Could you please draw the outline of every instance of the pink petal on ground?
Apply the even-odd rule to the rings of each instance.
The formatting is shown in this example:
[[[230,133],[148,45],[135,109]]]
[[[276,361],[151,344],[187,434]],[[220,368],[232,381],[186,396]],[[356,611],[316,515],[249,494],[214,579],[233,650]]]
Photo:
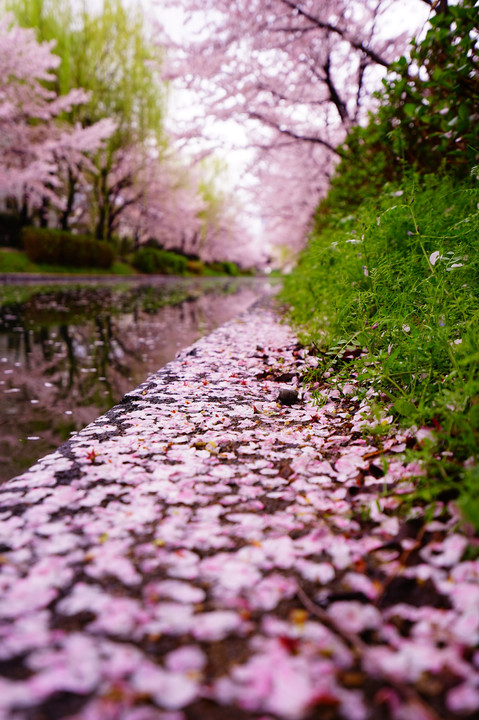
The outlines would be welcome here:
[[[479,710],[479,689],[466,682],[449,691],[447,698],[447,707],[453,712],[463,714],[469,714]]]
[[[196,696],[198,684],[190,678],[181,673],[171,672],[165,670],[148,661],[143,661],[131,679],[132,686],[140,693],[150,695],[160,707],[163,707],[169,710],[177,710],[185,706],[194,700]]]
[[[189,672],[202,670],[206,664],[207,660],[206,656],[202,650],[199,647],[190,645],[181,647],[168,653],[165,658],[165,665],[169,670],[177,672]]]
[[[35,705],[39,702],[35,693],[27,681],[12,681],[4,678],[0,678],[0,719],[5,720],[15,716],[7,714],[14,707],[27,707]],[[2,713],[4,708],[7,713]]]
[[[346,539],[340,536],[331,537],[331,546],[326,549],[331,557],[332,563],[337,569],[345,569],[351,564],[352,560],[351,549]]]
[[[287,720],[300,720],[315,695],[314,686],[306,659],[299,656],[290,656],[276,641],[270,645],[269,652],[262,652],[252,657],[244,664],[233,667],[230,677],[222,678],[215,684],[215,696],[218,701],[224,704],[236,703],[245,710],[255,712],[267,711]]]
[[[173,580],[168,580],[157,583],[152,583],[147,589],[147,593],[154,592],[178,602],[193,603],[200,603],[205,599],[206,595],[205,591],[202,589],[185,582]]]
[[[294,544],[290,537],[285,536],[283,537],[266,539],[262,544],[262,548],[267,556],[280,568],[289,568],[295,563],[296,555]]]
[[[454,605],[455,609],[461,612],[468,612],[477,613],[479,605],[479,585],[465,582],[455,583],[450,588],[448,583],[446,586],[448,594]]]
[[[197,698],[198,688],[198,682],[182,673],[169,672],[165,674],[164,684],[160,692],[157,692],[154,697],[159,705],[170,710],[176,710],[185,707]]]
[[[63,647],[58,650],[42,650],[32,653],[28,662],[29,666],[40,671],[29,680],[29,685],[38,698],[44,698],[53,693],[64,690],[84,694],[91,692],[96,686],[100,679],[100,661],[95,641],[87,636],[77,632],[65,637],[63,641]]]
[[[45,587],[28,578],[20,579],[11,592],[6,594],[4,598],[0,601],[0,615],[4,618],[12,619],[20,616],[27,612],[31,612],[45,607],[49,605],[51,601],[57,597],[58,593],[57,588]]]
[[[102,641],[101,647],[102,661],[102,671],[109,680],[118,680],[132,673],[140,663],[142,659],[142,654],[140,650],[134,646],[118,642]]]
[[[479,613],[477,608],[474,610],[467,611],[451,623],[450,628],[451,633],[456,641],[464,645],[471,647],[475,647],[479,642]]]
[[[136,599],[125,597],[117,597],[111,596],[104,608],[100,611],[96,620],[90,624],[88,629],[94,632],[103,632],[109,634],[125,636],[132,634],[143,614],[141,607]]]
[[[326,562],[317,563],[301,558],[296,562],[296,567],[305,579],[323,584],[330,582],[335,576],[335,571],[331,564]]]
[[[107,547],[107,543],[106,545],[94,550],[94,557],[90,565],[86,566],[85,573],[91,577],[99,579],[106,576],[112,575],[118,578],[118,580],[128,586],[139,584],[142,578],[130,560],[120,554],[124,551],[123,542],[118,549],[118,553]]]
[[[339,458],[335,464],[335,471],[342,476],[349,477],[356,474],[359,468],[363,468],[367,465],[360,455],[352,453],[348,453]]]
[[[384,646],[368,647],[365,652],[365,670],[369,673],[381,677],[385,675],[391,677],[395,680],[415,682],[425,672],[438,673],[443,667],[445,657],[443,651],[437,648],[434,643],[404,641],[401,647],[396,649]]]
[[[51,631],[49,627],[50,621],[50,613],[46,610],[41,610],[27,615],[16,620],[0,631],[0,660],[6,660],[39,647],[46,647],[51,641]]]
[[[121,716],[121,720],[185,720],[185,716],[183,712],[178,712],[174,711],[170,712],[165,712],[146,707],[137,707],[125,712]],[[94,717],[96,718],[85,717],[84,720],[109,720],[109,719],[100,714]]]
[[[357,601],[338,601],[330,605],[327,610],[328,614],[340,629],[357,634],[369,629],[376,629],[381,623],[381,615],[377,609],[371,605],[361,603]]]
[[[349,572],[342,578],[342,584],[349,589],[362,593],[371,600],[375,600],[377,598],[379,591],[378,586],[367,576],[360,573]]]
[[[232,611],[222,611],[218,610],[205,613],[201,613],[194,616],[193,621],[192,633],[196,639],[207,641],[213,641],[222,640],[241,625],[241,619],[239,615]]]
[[[289,659],[283,663],[276,663],[272,675],[273,685],[271,693],[267,699],[266,709],[280,716],[291,720],[302,717],[314,695],[314,686],[306,667],[300,666],[296,667],[294,661],[292,663]]]
[[[251,606],[256,609],[269,610],[273,610],[281,600],[290,598],[296,593],[297,587],[297,583],[295,579],[278,574],[271,574],[263,579],[252,588],[248,596],[248,600]]]
[[[157,634],[180,635],[189,632],[194,624],[193,611],[193,605],[189,605],[170,602],[170,603],[164,602],[155,607],[153,620],[143,625],[142,628],[145,633]]]
[[[419,553],[422,559],[437,567],[451,567],[457,564],[463,555],[468,543],[467,539],[463,535],[454,534],[447,537],[441,542],[434,542],[425,546]]]

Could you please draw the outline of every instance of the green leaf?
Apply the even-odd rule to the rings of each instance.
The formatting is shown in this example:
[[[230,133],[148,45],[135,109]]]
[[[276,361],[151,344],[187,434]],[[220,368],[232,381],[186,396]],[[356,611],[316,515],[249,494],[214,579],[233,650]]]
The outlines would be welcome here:
[[[393,407],[396,412],[402,416],[407,416],[411,415],[416,412],[416,407],[411,401],[404,397],[400,397],[394,403]]]
[[[415,104],[411,103],[406,103],[404,106],[404,111],[407,116],[411,117],[415,115],[416,113],[417,107]]]

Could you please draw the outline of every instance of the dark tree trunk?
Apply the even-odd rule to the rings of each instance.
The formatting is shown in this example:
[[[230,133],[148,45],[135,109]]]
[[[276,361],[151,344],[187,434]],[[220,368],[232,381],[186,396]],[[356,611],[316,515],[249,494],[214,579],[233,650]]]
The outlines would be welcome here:
[[[68,222],[73,209],[74,200],[75,196],[75,191],[76,183],[75,178],[70,168],[69,167],[68,174],[68,189],[67,200],[65,210],[61,213],[60,223],[61,229],[65,231],[68,230]]]
[[[39,212],[40,228],[44,228],[48,227],[48,212],[49,204],[47,198],[43,197],[42,202]]]

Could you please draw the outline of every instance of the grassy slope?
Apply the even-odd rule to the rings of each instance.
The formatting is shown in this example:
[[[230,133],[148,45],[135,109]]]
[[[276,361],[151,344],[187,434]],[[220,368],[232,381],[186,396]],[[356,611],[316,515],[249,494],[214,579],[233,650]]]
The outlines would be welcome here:
[[[461,184],[446,177],[409,178],[402,186],[389,186],[382,196],[365,202],[347,219],[330,211],[325,218],[317,217],[316,229],[294,273],[286,280],[283,297],[291,306],[291,318],[301,330],[304,341],[315,347],[321,363],[309,382],[341,385],[352,373],[360,382],[361,393],[373,390],[377,404],[403,425],[431,428],[432,440],[410,452],[421,458],[428,472],[417,481],[417,494],[427,500],[455,498],[470,521],[479,529],[479,471],[476,464],[479,442],[479,250],[477,242],[479,227],[479,184],[474,178]]]
[[[107,270],[98,268],[85,268],[67,267],[54,265],[38,264],[31,262],[23,251],[7,248],[0,248],[0,273],[40,273],[86,274],[113,274],[120,275],[137,274],[136,270],[126,263],[117,261],[114,262],[111,268]]]

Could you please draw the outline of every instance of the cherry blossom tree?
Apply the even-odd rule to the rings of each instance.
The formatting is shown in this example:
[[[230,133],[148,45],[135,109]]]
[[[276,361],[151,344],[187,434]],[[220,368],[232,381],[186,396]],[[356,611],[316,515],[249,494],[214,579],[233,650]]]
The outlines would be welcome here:
[[[109,172],[100,170],[94,178],[93,203],[84,211],[90,214],[90,223],[96,226],[99,235],[102,225],[107,224],[105,233],[107,237],[119,236],[132,238],[136,247],[149,239],[155,238],[162,246],[188,249],[178,240],[183,235],[187,235],[192,226],[199,227],[198,213],[201,207],[196,191],[176,159],[166,152],[160,156],[156,147],[150,148],[139,143],[118,149],[108,164]],[[100,167],[106,168],[108,163],[100,161]]]
[[[219,0],[182,0],[179,4],[184,14],[185,36],[171,42],[165,25],[159,29],[159,42],[169,49],[164,75],[184,91],[191,91],[198,100],[196,119],[191,111],[183,116],[182,136],[203,137],[211,144],[211,119],[225,123],[237,122],[248,131],[248,142],[256,151],[252,171],[262,177],[258,186],[265,198],[255,197],[263,204],[262,218],[274,217],[276,221],[270,228],[271,240],[278,236],[278,222],[291,243],[304,238],[305,224],[327,182],[340,153],[338,147],[352,126],[366,119],[368,110],[373,106],[372,92],[377,89],[391,62],[404,51],[412,34],[412,29],[397,33],[397,3],[387,0]],[[422,26],[431,7],[440,7],[436,2],[411,0],[408,4],[412,28]],[[286,209],[290,221],[283,222]]]
[[[205,167],[194,161],[187,165],[184,159],[180,162],[177,153],[167,150],[159,157],[152,153],[139,155],[137,149],[132,149],[129,162],[136,166],[136,183],[121,193],[116,203],[124,205],[115,230],[120,235],[134,238],[136,246],[154,238],[162,247],[189,255],[196,255],[207,261],[222,259],[233,260],[243,265],[247,259],[244,250],[248,237],[246,230],[240,222],[241,209],[232,200],[227,193],[221,193],[217,187],[216,178],[210,176]]]
[[[40,43],[55,41],[56,58],[48,79],[61,96],[68,95],[78,85],[86,90],[83,104],[72,106],[63,118],[74,126],[73,135],[88,146],[92,140],[93,128],[103,132],[105,142],[102,152],[89,148],[90,164],[80,168],[71,148],[64,145],[69,133],[63,134],[61,151],[55,154],[62,167],[66,197],[66,206],[59,221],[64,228],[69,224],[73,211],[77,223],[86,218],[92,221],[88,229],[99,238],[110,238],[123,208],[132,202],[132,193],[126,190],[135,184],[136,158],[146,153],[144,145],[161,147],[164,143],[162,120],[164,109],[163,97],[164,87],[158,80],[159,50],[147,42],[144,18],[139,9],[124,6],[121,0],[105,0],[100,11],[65,0],[4,0],[20,24],[33,28]],[[92,206],[94,212],[87,212],[87,206]],[[88,181],[80,187],[82,178]]]
[[[72,228],[90,232],[100,239],[129,234],[137,244],[154,237],[164,246],[210,257],[213,238],[218,257],[225,257],[217,238],[232,233],[218,233],[218,227],[228,225],[219,211],[231,203],[219,203],[213,212],[215,198],[211,195],[205,200],[201,189],[204,184],[196,157],[179,155],[178,149],[172,150],[163,128],[165,85],[159,78],[162,52],[149,42],[147,24],[139,9],[124,5],[121,0],[106,0],[99,11],[64,0],[0,0],[0,6],[9,7],[20,24],[35,29],[37,43],[49,52],[46,71],[38,77],[31,75],[31,83],[36,79],[36,91],[51,103],[53,96],[62,98],[61,128],[58,114],[44,127],[37,126],[38,153],[49,160],[43,175],[33,166],[31,156],[25,162],[37,187],[35,199],[31,187],[27,195],[20,193],[26,222],[35,210],[41,224],[57,223],[64,229]],[[76,103],[67,104],[77,84],[86,90]],[[30,29],[30,42],[35,43]]]
[[[197,179],[193,168],[187,168],[185,164],[181,164],[176,153],[166,150],[160,158],[151,155],[144,157],[136,191],[136,202],[130,204],[121,221],[123,232],[134,238],[137,245],[154,238],[163,248],[178,250],[186,254],[194,252],[195,239],[199,234],[201,227],[200,213],[204,210],[204,204],[197,190]]]
[[[64,173],[77,173],[76,178],[80,179],[82,169],[89,165],[88,155],[96,152],[104,140],[115,130],[112,121],[97,123],[86,129],[58,122],[63,115],[88,100],[90,96],[81,89],[74,89],[62,97],[45,86],[54,79],[53,71],[58,66],[59,58],[53,54],[53,43],[38,43],[32,30],[20,28],[12,24],[12,17],[7,15],[0,20],[0,140],[1,146],[0,169],[0,192],[5,200],[13,201],[20,210],[24,221],[28,220],[33,210],[51,202],[60,212],[67,212],[69,199],[65,194]]]

